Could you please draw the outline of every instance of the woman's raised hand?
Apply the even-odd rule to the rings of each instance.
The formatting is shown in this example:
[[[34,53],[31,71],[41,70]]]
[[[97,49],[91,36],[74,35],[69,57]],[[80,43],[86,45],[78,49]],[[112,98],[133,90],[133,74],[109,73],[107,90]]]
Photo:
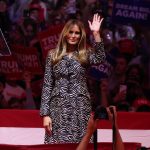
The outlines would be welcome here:
[[[101,16],[97,14],[94,14],[93,19],[94,20],[90,21],[88,19],[89,26],[91,31],[95,32],[99,32],[103,19],[104,18],[99,17]]]

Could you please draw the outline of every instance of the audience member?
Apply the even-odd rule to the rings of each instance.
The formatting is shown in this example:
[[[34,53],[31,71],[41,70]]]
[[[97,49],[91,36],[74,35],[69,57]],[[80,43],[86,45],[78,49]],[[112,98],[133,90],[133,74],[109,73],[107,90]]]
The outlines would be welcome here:
[[[11,22],[8,14],[7,4],[7,0],[0,0],[0,27],[2,31],[6,37],[7,39],[9,35],[8,32],[9,31],[11,26]]]
[[[133,102],[132,106],[136,112],[150,112],[150,103],[149,99],[143,98],[139,98],[137,99]]]
[[[24,14],[27,12],[25,12],[28,7],[29,4],[31,0],[15,0],[11,6],[9,8],[9,15],[11,22],[15,23],[19,23],[20,21],[24,16]]]
[[[23,77],[25,84],[26,96],[25,109],[36,109],[36,107],[34,99],[34,95],[32,91],[31,82],[31,81],[33,77],[31,73],[32,72],[26,71],[25,71],[23,75]]]
[[[25,38],[24,33],[21,28],[19,24],[15,23],[14,22],[11,26],[9,33],[9,43],[12,44],[16,44],[16,40],[17,42],[17,44],[25,46],[26,45],[26,41]]]
[[[38,26],[34,20],[30,18],[25,18],[27,19],[24,19],[22,27],[21,25],[24,34],[26,46],[32,47],[38,40],[37,38]]]
[[[126,76],[126,72],[128,65],[128,61],[126,57],[122,54],[116,57],[116,65],[115,65],[113,74],[110,76],[109,81],[109,89],[111,97],[111,101],[109,102],[112,104],[116,104],[114,105],[121,104],[122,106],[122,102],[124,102],[126,98],[126,87],[125,82]],[[126,106],[125,102],[124,105],[125,106]]]
[[[109,119],[112,125],[114,124],[115,130],[115,137],[114,150],[124,150],[125,148],[120,134],[117,122],[117,115],[116,108],[114,106],[111,106],[106,108],[107,110],[107,114],[108,112]],[[87,150],[89,142],[90,142],[91,137],[96,129],[97,129],[99,119],[98,121],[98,119],[94,120],[94,114],[91,114],[90,118],[88,122],[86,133],[84,136],[76,149],[77,150]],[[114,122],[115,119],[115,124]],[[113,113],[112,111],[113,109]]]
[[[5,89],[4,87],[3,93],[4,97],[7,102],[10,102],[8,101],[12,98],[23,99],[26,97],[26,93],[24,89],[17,83],[17,79],[13,77],[8,77],[10,78],[6,78]]]
[[[136,101],[138,99],[143,99],[143,98],[148,100],[146,95],[145,92],[143,82],[144,84],[144,74],[143,69],[139,66],[141,65],[135,64],[131,65],[130,65],[127,70],[126,75],[126,82],[127,88],[126,101],[132,106],[135,100]]]
[[[95,111],[95,110],[98,105],[103,105],[101,106],[107,107],[109,104],[110,96],[108,88],[108,80],[107,78],[103,78],[99,81],[95,80],[91,78],[89,78],[88,82],[88,86],[90,93],[92,105],[92,110]]]

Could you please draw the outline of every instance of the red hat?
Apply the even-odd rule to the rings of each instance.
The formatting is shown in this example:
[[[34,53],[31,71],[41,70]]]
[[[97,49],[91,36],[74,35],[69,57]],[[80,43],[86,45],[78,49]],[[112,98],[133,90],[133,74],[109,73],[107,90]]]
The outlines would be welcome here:
[[[29,7],[30,10],[34,9],[39,10],[41,9],[40,5],[35,3],[33,5],[32,3]]]
[[[150,101],[148,99],[144,98],[140,98],[136,99],[133,103],[133,107],[137,108],[143,105],[145,105],[150,106]]]

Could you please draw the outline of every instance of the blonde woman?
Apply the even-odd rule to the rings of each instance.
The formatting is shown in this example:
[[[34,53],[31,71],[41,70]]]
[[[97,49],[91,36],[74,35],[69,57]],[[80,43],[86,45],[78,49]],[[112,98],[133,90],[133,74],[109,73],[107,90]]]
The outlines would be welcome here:
[[[42,93],[41,100],[40,114],[43,118],[43,125],[45,129],[45,144],[52,143],[76,143],[80,142],[85,133],[87,125],[88,120],[90,115],[91,109],[90,97],[87,86],[87,82],[86,69],[89,65],[99,63],[105,60],[104,46],[100,36],[100,29],[103,18],[101,18],[98,14],[94,14],[92,21],[88,21],[90,30],[92,31],[95,42],[93,45],[93,48],[87,48],[86,43],[86,35],[85,31],[84,26],[79,20],[69,20],[64,27],[60,36],[56,49],[50,51],[47,58],[45,70],[45,74]]]

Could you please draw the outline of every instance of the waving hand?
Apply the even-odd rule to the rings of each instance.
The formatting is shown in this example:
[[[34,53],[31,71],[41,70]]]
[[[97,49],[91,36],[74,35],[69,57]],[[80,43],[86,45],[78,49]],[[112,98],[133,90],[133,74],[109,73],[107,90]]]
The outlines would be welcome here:
[[[91,31],[95,32],[99,32],[103,19],[104,18],[99,17],[101,16],[97,14],[94,14],[92,22],[90,21],[88,21],[89,25]]]

